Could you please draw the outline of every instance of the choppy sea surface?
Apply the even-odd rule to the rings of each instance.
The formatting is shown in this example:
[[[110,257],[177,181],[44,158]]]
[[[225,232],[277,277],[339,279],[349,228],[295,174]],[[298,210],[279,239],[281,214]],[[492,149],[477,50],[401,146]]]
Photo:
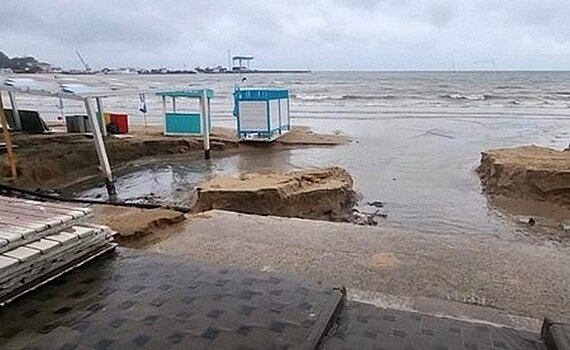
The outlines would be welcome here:
[[[339,132],[347,135],[354,141],[348,145],[331,148],[310,148],[276,151],[267,150],[218,158],[209,163],[197,158],[177,158],[134,168],[118,177],[118,186],[122,199],[149,197],[182,203],[187,199],[187,190],[209,176],[221,173],[234,173],[270,167],[285,168],[298,168],[337,165],[347,168],[355,178],[356,187],[362,194],[361,206],[374,199],[385,202],[384,212],[389,215],[381,225],[432,232],[497,234],[513,228],[514,222],[489,205],[481,190],[475,169],[478,165],[481,151],[492,148],[532,144],[562,149],[570,143],[570,72],[314,72],[309,74],[260,74],[246,75],[245,87],[288,87],[292,95],[291,110],[294,124],[310,126],[317,132]],[[233,87],[243,77],[234,75],[180,75],[176,76],[136,76],[70,77],[78,80],[115,79],[142,87],[179,88],[212,88],[215,92],[213,103],[213,126],[234,127],[231,95]],[[107,99],[105,103],[105,110],[130,113],[130,123],[143,123],[143,115],[138,110],[138,95]],[[36,108],[47,120],[55,120],[59,114],[54,99],[21,97],[20,108]],[[149,108],[148,121],[154,124],[161,122],[161,107],[157,97],[147,96]],[[104,186],[100,185],[78,191],[75,195],[91,197],[104,196]],[[65,113],[82,113],[82,105],[74,102],[65,102]],[[177,109],[196,108],[191,102],[177,102]]]

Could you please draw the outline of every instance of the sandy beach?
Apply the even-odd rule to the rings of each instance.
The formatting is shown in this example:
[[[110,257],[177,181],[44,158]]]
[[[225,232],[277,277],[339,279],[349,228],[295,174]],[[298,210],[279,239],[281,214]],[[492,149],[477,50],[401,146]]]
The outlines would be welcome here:
[[[157,205],[161,208],[149,209],[94,205],[96,222],[120,232],[115,239],[123,246],[175,256],[202,263],[275,272],[322,283],[346,286],[351,295],[381,304],[396,299],[392,306],[434,313],[443,312],[470,319],[480,319],[536,331],[545,316],[567,317],[570,309],[566,292],[569,288],[568,249],[569,237],[565,230],[570,217],[566,196],[567,152],[563,152],[565,119],[481,116],[481,106],[469,112],[441,111],[442,117],[417,116],[412,118],[403,112],[368,120],[365,108],[339,118],[314,109],[311,100],[305,101],[307,119],[273,144],[238,142],[227,114],[216,120],[211,139],[213,159],[204,162],[200,137],[164,137],[160,125],[143,126],[136,122],[131,125],[130,137],[106,139],[120,201]],[[107,200],[91,138],[79,134],[15,135],[19,177],[8,184],[30,190],[41,189],[56,195],[102,202]],[[548,126],[542,135],[531,132],[542,123]],[[545,145],[539,147],[518,147],[520,143]],[[482,315],[470,306],[491,310]],[[190,213],[179,212],[172,207],[185,207]],[[338,100],[324,100],[336,106]]]

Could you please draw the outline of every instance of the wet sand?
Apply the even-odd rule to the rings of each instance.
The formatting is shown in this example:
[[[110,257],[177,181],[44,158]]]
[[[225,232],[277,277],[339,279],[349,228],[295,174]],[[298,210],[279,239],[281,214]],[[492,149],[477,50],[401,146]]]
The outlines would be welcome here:
[[[570,151],[562,151],[533,145],[511,148],[505,148],[486,151],[482,153],[481,164],[478,169],[485,193],[492,195],[498,195],[518,199],[539,201],[558,205],[570,209]]]
[[[56,132],[52,134],[31,135],[23,133],[14,133],[11,138],[18,147],[15,152],[19,177],[11,183],[25,188],[58,189],[99,176],[97,158],[92,139],[81,134],[71,134]],[[109,137],[106,141],[107,149],[111,164],[115,169],[145,158],[148,163],[167,156],[186,154],[200,156],[203,147],[201,137],[168,137],[163,135],[162,127],[156,126],[143,127],[135,125],[131,127],[130,133],[132,137],[122,138]],[[284,140],[279,139],[271,144],[258,144],[239,143],[232,129],[224,128],[214,128],[211,138],[211,145],[214,153],[227,154],[261,147],[268,148],[340,145],[349,141],[346,137],[338,135],[326,135],[314,133],[304,127],[294,127]],[[4,154],[0,154],[0,172],[1,180],[7,183],[10,174]],[[56,131],[62,131],[60,126]]]
[[[353,180],[347,170],[337,167],[330,168],[289,171],[271,171],[263,173],[245,173],[238,176],[219,176],[199,185],[197,189],[197,201],[195,211],[205,211],[215,209],[227,210],[251,214],[268,215],[337,221],[347,221],[356,201],[356,194],[353,188]]]
[[[291,273],[310,280],[343,285],[352,289],[411,297],[423,296],[493,307],[509,313],[539,319],[545,316],[570,316],[570,249],[548,242],[531,244],[522,241],[481,235],[437,235],[383,228],[297,219],[256,216],[229,212],[213,211],[190,217],[161,240],[149,245],[147,249],[165,254],[177,255],[213,264]]]

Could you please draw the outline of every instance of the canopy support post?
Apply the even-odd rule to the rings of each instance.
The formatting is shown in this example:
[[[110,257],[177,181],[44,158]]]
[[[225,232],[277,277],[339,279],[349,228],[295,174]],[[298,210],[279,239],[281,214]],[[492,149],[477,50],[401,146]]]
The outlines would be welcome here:
[[[104,119],[104,115],[103,108],[102,99],[98,97],[96,98],[95,99],[97,108],[98,116],[98,121],[102,135],[102,136],[106,137],[108,135]]]
[[[162,104],[163,125],[163,133],[166,134],[166,96],[162,96],[161,98]]]
[[[101,132],[99,127],[99,123],[91,105],[91,101],[87,98],[84,101],[86,112],[89,118],[93,132],[93,137],[96,150],[101,170],[105,178],[105,182],[107,190],[109,197],[116,197],[116,191],[114,181],[107,153]]]
[[[208,118],[209,114],[209,99],[207,96],[206,89],[202,90],[202,95],[200,99],[200,110],[201,108],[200,114],[202,123],[202,127],[204,150],[205,158],[206,160],[210,159],[210,137],[209,122]]]
[[[21,119],[16,101],[15,94],[14,96],[13,92],[8,92],[8,93],[12,108],[12,112],[14,117],[15,125],[15,129],[18,130],[22,130],[22,124]]]
[[[15,157],[14,157],[12,144],[8,129],[8,125],[5,114],[2,99],[2,95],[0,92],[0,119],[4,141],[6,145],[8,162],[9,162],[12,178],[16,179],[17,175],[17,171]]]
[[[176,100],[174,96],[172,96],[172,104],[173,112],[176,113]]]

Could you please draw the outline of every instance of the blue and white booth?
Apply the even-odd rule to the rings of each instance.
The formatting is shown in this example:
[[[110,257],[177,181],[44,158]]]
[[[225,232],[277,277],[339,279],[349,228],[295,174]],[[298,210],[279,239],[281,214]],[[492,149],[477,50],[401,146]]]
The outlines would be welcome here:
[[[211,118],[210,103],[214,94],[212,89],[201,89],[197,90],[180,90],[160,91],[155,94],[162,97],[162,107],[164,118],[164,134],[176,136],[188,135],[193,136],[204,134],[204,130],[211,131]],[[198,99],[199,105],[199,111],[180,111],[177,107],[176,101],[180,98]],[[166,101],[167,97],[172,99],[172,110],[167,112],[167,105]]]
[[[238,139],[242,140],[272,141],[279,137],[290,130],[289,93],[288,89],[240,89],[239,87],[234,90],[234,115],[237,120],[237,131]]]

